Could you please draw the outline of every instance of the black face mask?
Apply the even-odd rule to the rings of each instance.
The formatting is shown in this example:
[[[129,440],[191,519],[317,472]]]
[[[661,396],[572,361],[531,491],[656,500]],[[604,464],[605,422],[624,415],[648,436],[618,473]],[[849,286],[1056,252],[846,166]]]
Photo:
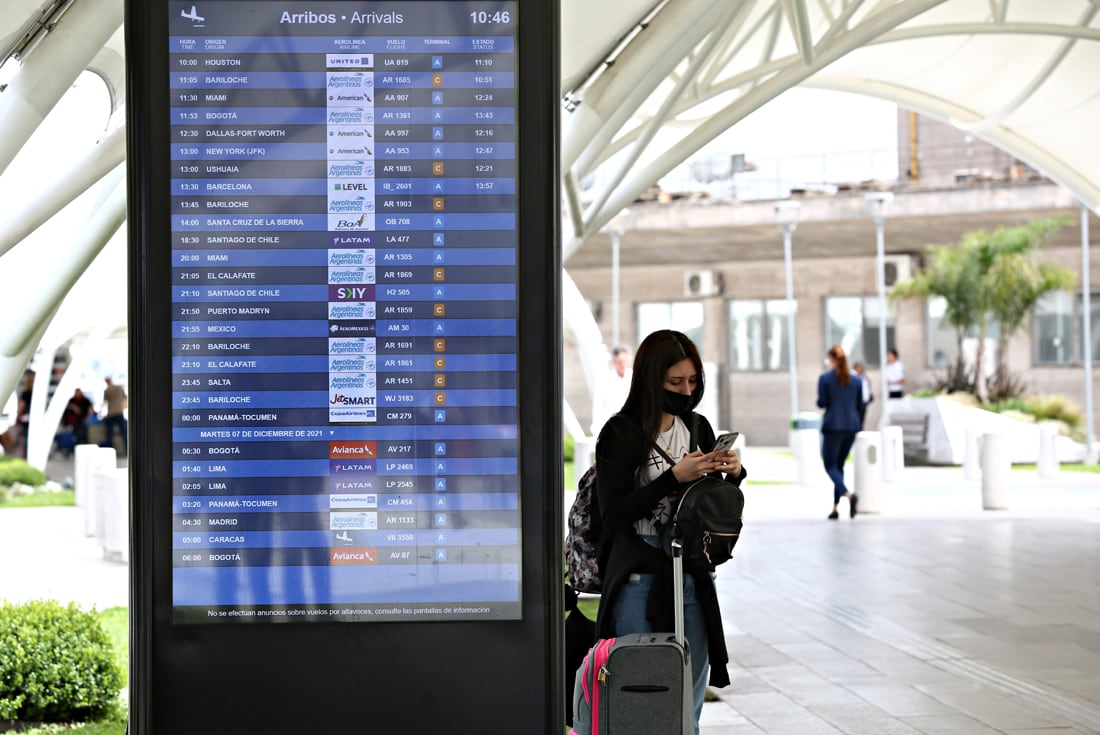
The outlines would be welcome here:
[[[666,389],[663,391],[664,395],[662,408],[664,412],[677,416],[681,415],[689,411],[692,407],[693,395],[670,391]]]

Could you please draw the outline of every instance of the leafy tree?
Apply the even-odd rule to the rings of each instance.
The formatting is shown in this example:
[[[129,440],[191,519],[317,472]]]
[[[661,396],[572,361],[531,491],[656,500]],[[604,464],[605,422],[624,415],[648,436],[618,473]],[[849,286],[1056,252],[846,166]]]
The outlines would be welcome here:
[[[1010,381],[1006,362],[1008,341],[1024,324],[1041,298],[1052,291],[1073,289],[1076,283],[1076,274],[1070,269],[1040,262],[1039,252],[1049,235],[1069,222],[1064,218],[1055,217],[1012,228],[999,228],[992,233],[977,231],[965,233],[957,245],[930,245],[930,265],[908,280],[898,283],[890,293],[891,300],[914,298],[942,297],[948,305],[943,320],[955,329],[957,349],[956,362],[948,383],[953,390],[970,387],[963,360],[963,341],[969,329],[976,328],[978,333],[974,389],[981,402],[988,402],[990,397],[987,383],[983,376],[984,344],[989,325],[999,323],[998,351],[994,390],[1002,398],[1010,391]]]
[[[973,258],[964,237],[964,242],[958,246],[952,245],[934,245],[929,247],[930,257],[930,267],[918,271],[913,278],[898,283],[890,293],[891,301],[912,298],[942,297],[947,305],[943,321],[954,329],[956,340],[956,361],[947,381],[950,390],[968,390],[971,386],[967,379],[963,354],[963,342],[969,328],[980,320],[980,310],[976,289],[972,286],[978,278],[977,261]]]
[[[1053,232],[1068,223],[1064,218],[1054,217],[1014,228],[998,228],[988,239],[988,247],[992,252],[984,278],[983,286],[990,315],[1001,324],[994,392],[997,398],[1007,397],[1009,381],[1006,359],[1008,340],[1022,328],[1043,296],[1054,291],[1070,291],[1077,285],[1077,274],[1069,268],[1040,262],[1039,254],[1042,246]]]

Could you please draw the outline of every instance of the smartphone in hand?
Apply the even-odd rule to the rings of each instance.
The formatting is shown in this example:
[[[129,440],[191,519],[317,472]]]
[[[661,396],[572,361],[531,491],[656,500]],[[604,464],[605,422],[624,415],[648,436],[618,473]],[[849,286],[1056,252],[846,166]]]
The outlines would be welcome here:
[[[713,451],[727,451],[732,450],[735,442],[739,436],[739,432],[731,432],[720,435],[717,439]]]

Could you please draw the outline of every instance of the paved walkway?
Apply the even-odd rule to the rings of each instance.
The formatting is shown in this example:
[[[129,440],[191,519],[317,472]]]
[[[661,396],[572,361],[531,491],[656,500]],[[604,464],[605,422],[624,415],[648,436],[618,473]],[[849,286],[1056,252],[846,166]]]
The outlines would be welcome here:
[[[827,522],[832,496],[824,476],[813,487],[796,485],[797,467],[789,451],[749,448],[744,453],[751,480],[746,486],[746,528],[735,559],[719,569],[718,582],[734,683],[704,708],[702,735],[815,735],[819,733],[945,735],[1100,733],[1100,475],[1063,472],[1057,480],[1040,479],[1035,472],[1010,472],[1007,511],[982,511],[980,482],[964,480],[960,468],[906,468],[895,483],[882,485],[882,512]],[[0,596],[13,601],[47,596],[101,608],[127,604],[127,568],[105,560],[95,540],[84,536],[82,510],[75,508],[0,510]]]

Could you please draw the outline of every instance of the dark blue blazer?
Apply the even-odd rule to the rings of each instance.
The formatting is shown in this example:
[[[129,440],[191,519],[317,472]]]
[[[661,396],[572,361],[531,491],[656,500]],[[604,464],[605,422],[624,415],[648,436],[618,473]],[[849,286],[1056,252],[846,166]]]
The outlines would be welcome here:
[[[860,412],[863,408],[862,386],[860,377],[853,373],[847,385],[841,386],[833,369],[820,375],[818,382],[817,407],[825,409],[822,432],[857,432],[861,430]]]

